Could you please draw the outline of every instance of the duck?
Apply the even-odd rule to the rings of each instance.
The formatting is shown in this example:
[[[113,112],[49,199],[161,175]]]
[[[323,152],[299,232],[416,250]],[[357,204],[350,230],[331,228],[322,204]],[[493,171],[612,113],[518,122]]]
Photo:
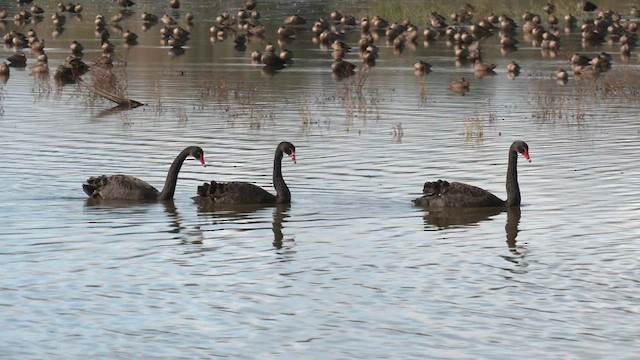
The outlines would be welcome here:
[[[251,54],[251,56],[252,62],[257,63],[261,63],[262,61],[261,62],[262,57],[262,53],[258,50],[254,50]]]
[[[287,25],[303,25],[307,23],[307,20],[304,18],[298,15],[291,15],[287,17],[286,17],[284,21],[284,24]]]
[[[513,73],[519,73],[520,71],[520,65],[518,64],[514,61],[513,61],[507,65],[507,68],[508,72]]]
[[[70,45],[70,50],[74,53],[82,53],[84,49],[84,47],[82,44],[75,40],[74,39]]]
[[[152,23],[154,24],[158,22],[158,16],[147,12],[142,12],[141,16],[141,20],[146,23]]]
[[[470,89],[468,81],[463,77],[461,78],[453,81],[448,85],[448,89],[451,91],[456,92],[462,92],[462,93],[467,91]]]
[[[166,25],[177,25],[177,21],[174,18],[167,14],[165,14],[161,17],[161,21]]]
[[[494,70],[497,66],[496,64],[483,62],[481,58],[478,58],[474,63],[474,71],[481,72],[490,72]]]
[[[127,8],[132,6],[136,3],[131,0],[116,0],[116,1],[119,6]]]
[[[356,66],[353,64],[340,58],[336,58],[331,66],[332,73],[339,78],[345,78],[354,75]]]
[[[138,36],[138,35],[133,32],[126,30],[122,35],[126,42],[134,42],[137,40]]]
[[[47,64],[36,64],[30,68],[32,76],[33,75],[45,75],[49,73],[49,68]]]
[[[430,72],[431,72],[432,65],[422,60],[418,60],[414,65],[414,69],[416,73],[422,74],[426,74]]]
[[[257,1],[255,0],[247,0],[244,5],[245,9],[250,11],[255,9],[256,5],[257,5]]]
[[[570,77],[569,76],[568,72],[563,69],[559,69],[556,74],[556,79],[559,80],[566,80]]]
[[[9,66],[6,62],[2,62],[0,65],[0,75],[4,76],[8,76],[10,74],[10,70]]]
[[[23,53],[18,53],[8,57],[7,60],[9,62],[8,66],[13,67],[26,67],[27,62],[26,55]]]

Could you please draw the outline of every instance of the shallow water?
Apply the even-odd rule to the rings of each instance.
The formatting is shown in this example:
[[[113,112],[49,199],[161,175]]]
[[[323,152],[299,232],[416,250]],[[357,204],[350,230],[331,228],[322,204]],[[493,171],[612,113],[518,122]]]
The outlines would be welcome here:
[[[200,5],[185,54],[173,57],[160,41],[158,24],[145,33],[135,15],[124,24],[140,34],[139,44],[124,50],[121,40],[113,40],[128,66],[113,70],[126,76],[129,96],[148,105],[124,112],[113,112],[107,100],[91,100],[85,87],[36,80],[26,71],[14,69],[2,90],[0,200],[0,263],[4,274],[0,279],[0,357],[9,359],[42,358],[303,358],[512,358],[515,353],[530,358],[635,358],[640,348],[638,321],[640,298],[638,251],[640,203],[638,99],[638,56],[622,62],[615,43],[581,49],[578,33],[563,34],[563,50],[554,58],[541,56],[540,49],[523,42],[515,52],[502,56],[495,36],[482,43],[485,59],[498,64],[495,76],[478,79],[469,67],[455,67],[451,49],[440,39],[426,48],[422,42],[397,54],[380,39],[381,55],[375,68],[339,82],[330,77],[331,51],[320,50],[307,30],[288,46],[294,53],[294,65],[270,77],[250,62],[250,52],[264,47],[264,42],[249,43],[245,52],[235,51],[231,38],[211,43],[208,31],[216,14],[237,5],[219,3],[212,7]],[[411,205],[425,181],[440,178],[479,185],[503,197],[508,146],[518,138],[529,143],[532,164],[520,159],[519,177],[523,200],[521,211],[431,212]],[[187,145],[200,145],[210,166],[204,168],[191,159],[182,168],[174,202],[133,204],[88,204],[80,184],[91,175],[122,173],[137,176],[160,188],[172,158]],[[200,209],[190,199],[203,181],[250,181],[270,189],[273,149],[283,139],[296,144],[297,165],[284,158],[283,172],[294,197],[291,206]],[[95,13],[115,14],[116,6],[87,4],[81,23],[69,19],[64,32],[54,40],[49,18],[32,27],[46,38],[51,69],[63,62],[71,39],[84,43],[86,60],[100,56],[92,25]],[[614,54],[614,67],[595,81],[573,78],[559,86],[553,76],[575,50],[592,56],[603,50]],[[290,9],[286,2],[273,2],[261,12],[273,30]],[[464,97],[446,90],[448,82],[462,76],[470,80],[471,89]],[[334,9],[314,1],[299,3],[301,13],[318,16]],[[433,73],[416,78],[412,65],[418,57],[434,64]],[[162,14],[165,2],[141,1],[136,9]],[[504,67],[515,59],[524,70],[511,80]],[[346,38],[354,44],[360,35],[354,30]],[[7,23],[6,30],[31,28]],[[354,11],[363,3],[351,2],[345,5]],[[357,63],[356,53],[346,58]]]

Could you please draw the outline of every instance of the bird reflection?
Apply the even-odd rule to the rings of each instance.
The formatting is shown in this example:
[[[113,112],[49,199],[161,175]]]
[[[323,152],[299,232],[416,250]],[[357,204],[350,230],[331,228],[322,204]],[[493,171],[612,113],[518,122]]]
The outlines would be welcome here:
[[[490,219],[499,214],[506,211],[507,217],[505,228],[507,246],[512,255],[502,255],[504,259],[517,265],[524,266],[523,259],[525,255],[523,251],[524,247],[516,244],[516,240],[519,230],[519,225],[521,217],[521,211],[520,207],[511,207],[507,208],[499,207],[493,207],[491,208],[453,208],[431,209],[423,216],[424,222],[425,230],[440,230],[452,227],[461,226],[471,226]]]
[[[117,200],[110,200],[94,198],[88,198],[85,202],[85,206],[88,208],[92,208],[98,210],[102,208],[121,209],[130,208],[132,213],[148,213],[153,206],[159,202],[155,201],[145,201]],[[173,200],[167,200],[161,202],[165,212],[169,215],[170,221],[169,226],[170,228],[169,233],[180,233],[184,228],[181,224],[181,219],[177,211],[177,209]]]
[[[487,220],[505,210],[503,207],[480,207],[478,208],[451,208],[431,209],[424,215],[425,229],[428,229],[434,227],[439,230],[455,226],[463,226],[475,224]]]
[[[182,225],[183,219],[178,212],[173,200],[162,201],[163,207],[169,218],[168,228],[170,229],[165,232],[172,234],[176,234],[172,239],[179,240],[181,244],[202,244],[204,239],[203,240],[202,234],[198,226],[194,227]]]
[[[526,264],[523,260],[525,255],[524,248],[521,244],[519,247],[516,243],[516,238],[519,231],[519,224],[521,217],[521,211],[520,207],[512,207],[507,210],[507,221],[505,226],[506,238],[506,242],[512,255],[503,255],[502,258],[510,262],[520,266],[526,266]]]
[[[283,241],[284,237],[282,231],[284,218],[290,216],[286,213],[290,210],[290,204],[279,204],[274,208],[273,217],[272,228],[274,236],[273,246],[279,250],[283,248]]]
[[[134,108],[134,107],[124,104],[123,105],[119,105],[106,109],[101,110],[101,111],[94,116],[98,119],[106,117],[119,114],[124,113]]]
[[[169,225],[170,228],[169,233],[180,233],[185,228],[181,224],[181,219],[179,215],[176,207],[174,201],[170,200],[168,201],[163,201],[162,203],[164,207],[165,212],[168,214],[171,221]]]
[[[518,227],[521,217],[521,211],[520,207],[510,207],[507,211],[507,221],[505,227],[506,236],[507,240],[506,241],[509,249],[516,249],[516,238],[519,231]]]
[[[269,208],[273,208],[272,230],[274,235],[272,245],[278,250],[286,248],[284,237],[282,230],[285,219],[289,217],[288,212],[291,206],[290,204],[279,204],[275,205],[261,204],[242,205],[226,204],[217,204],[213,205],[198,205],[198,212],[200,213],[224,221],[231,221],[243,219],[250,217],[252,213]]]
[[[137,200],[133,201],[131,200],[111,199],[91,198],[87,198],[84,205],[88,207],[99,206],[113,208],[132,208],[137,207],[144,208],[144,204],[156,204],[159,202],[150,200],[148,201],[141,201]]]

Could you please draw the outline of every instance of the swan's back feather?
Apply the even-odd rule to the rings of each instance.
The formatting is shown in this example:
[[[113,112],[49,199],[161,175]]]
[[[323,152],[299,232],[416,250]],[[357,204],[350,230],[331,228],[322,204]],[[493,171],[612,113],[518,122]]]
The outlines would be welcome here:
[[[198,187],[198,195],[192,199],[197,203],[205,205],[208,204],[275,204],[277,201],[277,197],[260,187],[250,183],[244,182],[232,182],[220,183],[213,181],[210,184],[206,183]]]
[[[103,175],[89,178],[83,186],[85,193],[93,198],[98,198],[108,200],[157,200],[159,195],[159,191],[148,183],[135,177],[126,175],[113,175],[109,176]]]
[[[451,183],[441,180],[434,182],[426,182],[423,189],[424,196],[413,200],[416,205],[432,207],[485,207],[504,206],[505,202],[488,191],[478,187],[462,183],[456,182]]]

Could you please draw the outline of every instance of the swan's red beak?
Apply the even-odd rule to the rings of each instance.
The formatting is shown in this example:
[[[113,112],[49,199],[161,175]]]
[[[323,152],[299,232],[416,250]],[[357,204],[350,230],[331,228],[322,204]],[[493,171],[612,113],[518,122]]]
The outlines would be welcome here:
[[[289,156],[294,163],[294,164],[298,163],[296,161],[295,152],[291,152],[291,154]]]
[[[205,167],[207,166],[204,159],[204,155],[202,154],[201,153],[199,160],[201,164]]]
[[[529,155],[528,150],[525,149],[523,153],[524,158],[529,162],[531,162],[531,159]]]

